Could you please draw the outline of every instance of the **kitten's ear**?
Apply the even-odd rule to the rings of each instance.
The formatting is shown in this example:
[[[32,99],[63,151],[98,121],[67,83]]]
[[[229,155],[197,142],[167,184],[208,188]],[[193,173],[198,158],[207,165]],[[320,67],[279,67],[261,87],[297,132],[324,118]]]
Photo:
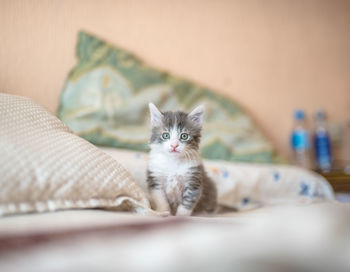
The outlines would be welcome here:
[[[149,107],[151,119],[151,126],[154,127],[160,126],[162,123],[162,119],[163,115],[153,103],[149,103]]]
[[[204,111],[204,107],[205,106],[202,105],[198,106],[193,110],[190,112],[188,116],[196,125],[201,126],[202,124],[203,115]]]

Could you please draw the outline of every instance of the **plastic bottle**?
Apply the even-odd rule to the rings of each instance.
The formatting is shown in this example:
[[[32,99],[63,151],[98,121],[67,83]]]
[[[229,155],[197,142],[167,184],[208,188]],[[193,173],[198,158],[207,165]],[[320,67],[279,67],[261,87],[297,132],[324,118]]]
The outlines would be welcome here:
[[[310,137],[309,132],[306,125],[306,116],[304,110],[296,110],[294,113],[294,119],[295,121],[294,128],[291,134],[290,142],[292,150],[292,160],[294,164],[302,167],[310,169],[312,165],[310,157]]]
[[[315,124],[314,141],[314,145],[315,155],[317,167],[320,171],[325,172],[329,172],[331,169],[332,163],[331,148],[330,137],[327,129],[326,116],[325,112],[322,110],[320,110],[315,113]]]
[[[349,175],[350,175],[350,114],[349,117],[344,128],[343,148],[344,169],[344,172]]]

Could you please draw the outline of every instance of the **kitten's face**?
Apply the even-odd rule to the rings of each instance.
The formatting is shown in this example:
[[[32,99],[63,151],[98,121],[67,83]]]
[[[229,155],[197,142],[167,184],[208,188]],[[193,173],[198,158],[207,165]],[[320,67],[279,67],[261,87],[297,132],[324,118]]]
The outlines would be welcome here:
[[[201,105],[188,114],[180,111],[174,112],[166,112],[162,113],[152,104],[150,104],[151,122],[152,127],[151,146],[152,150],[174,156],[178,156],[182,155],[186,156],[195,151],[198,151],[201,132],[201,124],[203,112],[203,108]]]

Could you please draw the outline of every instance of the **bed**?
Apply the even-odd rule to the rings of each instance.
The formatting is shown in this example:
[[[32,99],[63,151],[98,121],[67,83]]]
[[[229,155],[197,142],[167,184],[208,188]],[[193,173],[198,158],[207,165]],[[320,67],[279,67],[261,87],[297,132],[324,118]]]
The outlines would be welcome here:
[[[350,243],[349,219],[350,205],[335,203],[321,203],[306,206],[284,205],[209,217],[188,217],[184,218],[151,216],[98,210],[59,211],[52,213],[13,216],[0,219],[0,271],[191,271],[195,270],[208,271],[350,271]]]
[[[219,160],[204,160],[205,169],[218,187],[219,204],[231,208],[230,212],[192,217],[180,217],[166,216],[151,209],[145,183],[147,153],[122,149],[98,147],[79,137],[68,127],[44,108],[27,98],[0,93],[0,225],[0,271],[243,271],[350,271],[350,205],[337,202],[332,189],[324,178],[310,171],[287,165],[252,163],[241,163]]]
[[[0,271],[234,271],[350,271],[350,205],[335,201],[333,192],[326,180],[312,172],[286,165],[250,164],[208,160],[204,161],[208,174],[216,183],[219,195],[219,203],[235,209],[229,212],[191,217],[164,216],[150,209],[145,184],[147,153],[111,148],[97,148],[75,135],[64,126],[58,130],[59,121],[54,117],[39,123],[41,127],[28,131],[28,138],[33,134],[35,139],[40,136],[40,146],[51,147],[53,157],[58,154],[71,161],[70,167],[78,167],[73,171],[63,172],[58,168],[57,158],[53,158],[52,163],[45,165],[46,158],[40,154],[29,156],[26,152],[33,144],[31,139],[12,146],[15,150],[4,149],[8,161],[17,157],[16,163],[25,162],[25,176],[32,175],[28,169],[32,167],[41,175],[35,175],[30,181],[38,193],[33,200],[33,193],[27,194],[28,187],[21,191],[23,175],[15,193],[23,198],[20,203],[5,198],[6,184],[2,183],[0,210],[3,215],[0,219]],[[69,182],[61,184],[53,192],[35,180],[48,171],[52,174],[59,172],[59,181],[66,179],[77,181],[70,174],[77,175],[82,178],[95,170],[83,168],[89,162],[89,168],[94,167],[97,172],[106,171],[100,179],[109,181],[113,186],[109,188],[107,184],[97,187],[80,185],[78,194],[74,185]],[[57,137],[57,129],[70,148],[68,153],[53,145],[51,137]],[[21,101],[17,109],[32,108],[34,103],[23,98],[10,96],[6,99]],[[30,122],[37,122],[33,116],[25,114],[26,122],[19,122],[16,126],[34,127]],[[2,144],[6,140],[10,144],[17,140],[15,136],[6,137],[2,134]],[[105,188],[117,194],[114,200],[109,199]],[[51,186],[59,182],[53,178],[45,184]],[[45,110],[35,105],[35,115]],[[14,172],[10,183],[16,180],[18,173]],[[17,112],[12,104],[9,115]],[[113,171],[107,172],[108,165],[112,165]],[[4,171],[6,164],[2,164],[0,170]],[[6,175],[1,173],[3,183]],[[70,187],[62,193],[62,188]],[[25,161],[27,156],[31,162]],[[125,177],[129,172],[131,177]],[[107,166],[102,163],[108,161]],[[114,179],[107,179],[112,175]]]

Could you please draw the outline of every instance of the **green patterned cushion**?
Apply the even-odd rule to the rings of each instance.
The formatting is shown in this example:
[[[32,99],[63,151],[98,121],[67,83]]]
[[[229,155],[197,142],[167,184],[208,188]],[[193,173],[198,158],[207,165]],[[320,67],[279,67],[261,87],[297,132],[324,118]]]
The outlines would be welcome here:
[[[201,153],[204,158],[256,162],[276,162],[276,155],[273,147],[263,136],[240,106],[231,100],[218,94],[207,88],[151,67],[133,55],[102,40],[85,32],[80,32],[77,48],[78,63],[69,74],[62,93],[58,113],[59,118],[79,135],[95,144],[144,151],[148,151],[148,141],[150,134],[148,103],[153,102],[162,110],[176,110],[180,109],[188,111],[197,105],[203,103],[206,109],[201,146]]]

